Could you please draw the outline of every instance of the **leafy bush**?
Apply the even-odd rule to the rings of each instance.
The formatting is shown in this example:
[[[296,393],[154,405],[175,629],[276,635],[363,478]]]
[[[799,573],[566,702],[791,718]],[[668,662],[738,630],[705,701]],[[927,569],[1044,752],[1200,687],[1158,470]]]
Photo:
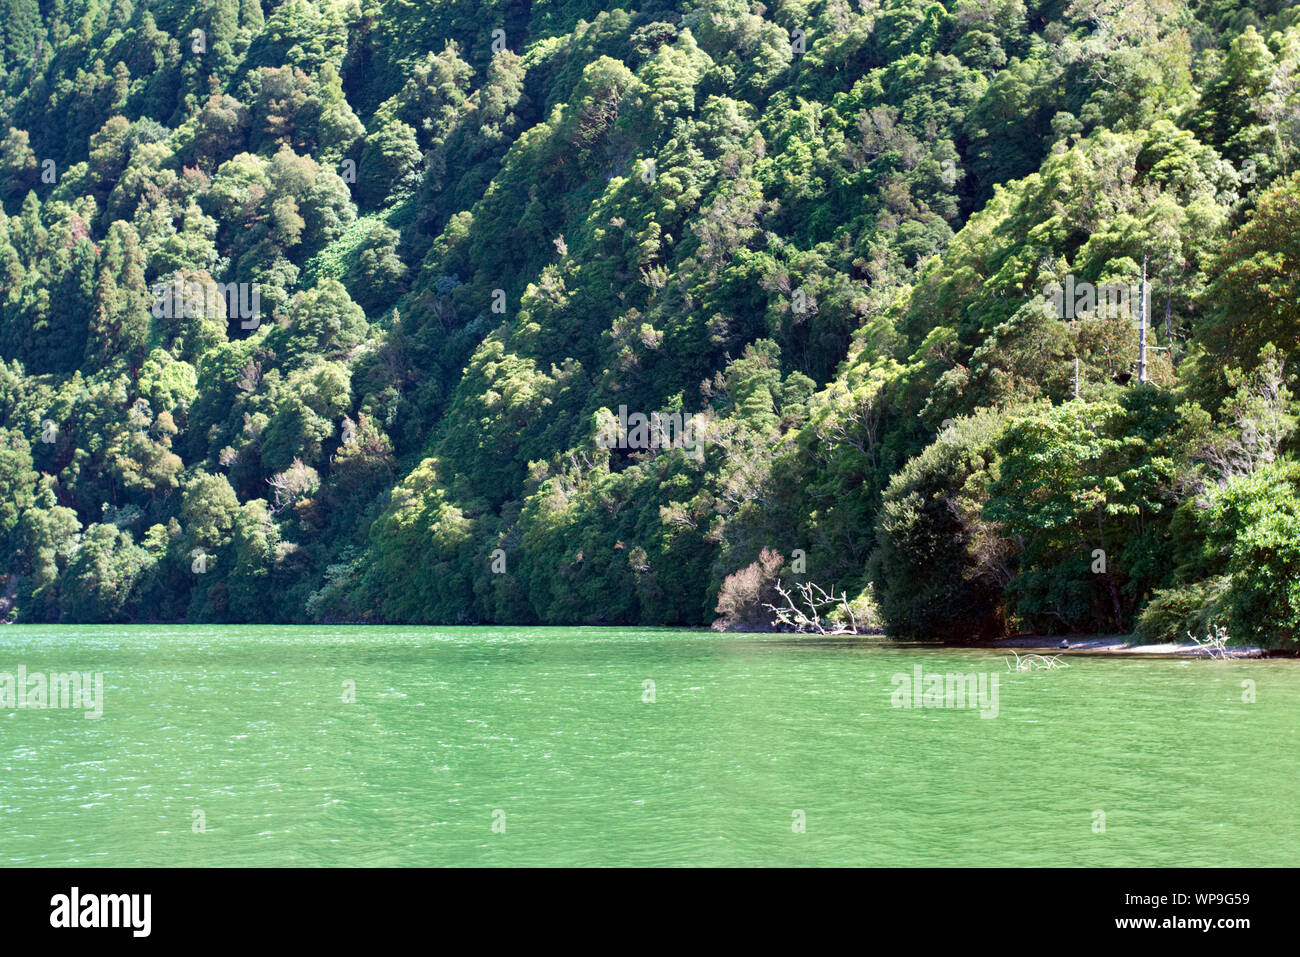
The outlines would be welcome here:
[[[868,588],[848,603],[848,607],[841,605],[835,607],[826,618],[832,626],[849,623],[850,612],[859,634],[878,633],[883,630],[883,622],[878,605]]]
[[[1223,597],[1229,582],[1225,576],[1156,590],[1136,621],[1135,634],[1144,643],[1170,643],[1187,641],[1189,633],[1199,637],[1224,619]]]
[[[713,624],[713,629],[721,631],[770,631],[773,621],[773,612],[764,606],[781,602],[775,586],[785,561],[783,556],[771,548],[764,548],[758,560],[727,576],[723,581],[715,610],[720,616]]]
[[[1212,491],[1204,520],[1211,540],[1227,550],[1229,582],[1226,599],[1230,632],[1237,641],[1254,643],[1264,647],[1295,647],[1300,641],[1300,463],[1286,461],[1265,466],[1251,475],[1235,479]]]

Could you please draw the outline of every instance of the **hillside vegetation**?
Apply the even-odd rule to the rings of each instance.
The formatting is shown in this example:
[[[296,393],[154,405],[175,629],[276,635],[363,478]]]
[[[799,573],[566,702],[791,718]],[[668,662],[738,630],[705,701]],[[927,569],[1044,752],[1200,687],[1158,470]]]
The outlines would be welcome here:
[[[1300,8],[1280,0],[826,0],[600,3],[508,0],[0,0],[0,602],[16,621],[338,621],[760,625],[777,583],[818,582],[899,638],[962,640],[1019,630],[1197,635],[1225,626],[1236,640],[1294,646],[1300,636],[1300,469],[1292,436],[1300,340]],[[1149,308],[1146,362],[1139,370],[1138,300]]]

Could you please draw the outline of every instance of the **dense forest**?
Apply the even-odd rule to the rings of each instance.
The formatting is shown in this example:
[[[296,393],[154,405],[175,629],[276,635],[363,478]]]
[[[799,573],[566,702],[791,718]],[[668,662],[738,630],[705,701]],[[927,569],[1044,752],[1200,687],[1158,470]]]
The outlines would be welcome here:
[[[1300,7],[1280,0],[727,0],[631,2],[609,11],[593,0],[0,0],[0,612],[11,621],[558,623],[769,625],[777,592],[812,582],[894,638],[952,641],[1017,632],[1138,634],[1153,640],[1229,633],[1234,641],[1286,646],[1300,641],[1300,474],[1293,395],[1300,356]]]

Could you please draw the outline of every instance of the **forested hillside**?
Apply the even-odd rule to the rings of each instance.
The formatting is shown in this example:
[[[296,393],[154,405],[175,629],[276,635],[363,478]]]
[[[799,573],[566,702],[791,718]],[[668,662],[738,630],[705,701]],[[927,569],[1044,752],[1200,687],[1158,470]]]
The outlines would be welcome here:
[[[817,582],[896,637],[961,640],[1019,630],[1199,635],[1286,646],[1300,639],[1300,468],[1292,435],[1300,338],[1300,8],[1281,0],[811,0],[600,3],[556,0],[0,0],[0,610],[15,621],[336,621],[768,625],[777,583]],[[656,413],[681,426],[671,435],[636,425]],[[1150,312],[1143,368],[1136,316]]]

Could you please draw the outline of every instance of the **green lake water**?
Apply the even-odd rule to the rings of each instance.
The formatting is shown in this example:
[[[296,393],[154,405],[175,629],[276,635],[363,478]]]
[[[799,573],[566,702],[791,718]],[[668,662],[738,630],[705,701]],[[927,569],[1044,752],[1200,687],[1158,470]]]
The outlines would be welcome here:
[[[1299,766],[1300,662],[1070,656],[1067,670],[1012,673],[999,652],[892,647],[884,643],[636,629],[203,626],[17,626],[0,629],[0,673],[103,672],[103,716],[57,708],[0,710],[0,862],[11,865],[1284,865],[1300,863]],[[920,665],[926,674],[997,674],[997,717],[983,719],[978,708],[893,707],[894,677]]]

